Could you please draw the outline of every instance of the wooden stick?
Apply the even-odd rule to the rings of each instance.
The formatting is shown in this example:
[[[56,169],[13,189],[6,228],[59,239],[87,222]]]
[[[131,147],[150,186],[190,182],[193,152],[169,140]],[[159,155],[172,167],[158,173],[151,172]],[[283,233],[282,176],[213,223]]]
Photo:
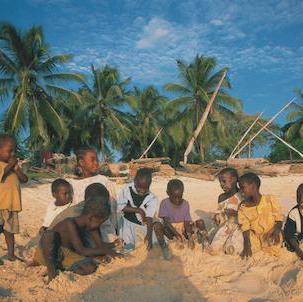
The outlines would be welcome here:
[[[303,154],[290,144],[288,143],[273,132],[266,127],[264,127],[265,130],[276,138],[292,150],[296,152],[296,153],[300,155],[301,158],[303,158]],[[262,126],[262,125],[259,121],[259,125]]]
[[[294,97],[278,112],[267,122],[266,123],[261,129],[246,142],[236,153],[234,153],[232,158],[234,158],[252,141],[262,132],[265,128],[266,127],[273,122],[274,119],[278,117],[277,116],[287,108],[289,107],[292,102],[297,98],[295,97]]]
[[[258,120],[259,120],[263,113],[264,112],[261,112],[250,126],[246,131],[237,144],[231,153],[229,157],[229,159],[232,158],[234,153],[238,148],[244,139],[253,127]]]
[[[163,129],[162,127],[158,132],[153,140],[147,148],[142,154],[139,158],[140,159],[142,159],[144,155],[146,155],[149,150],[152,146],[162,131]]]
[[[219,82],[216,87],[214,92],[211,97],[202,116],[196,129],[194,132],[192,137],[185,151],[184,156],[184,164],[187,164],[187,158],[190,152],[191,152],[195,141],[203,127],[205,123],[209,113],[212,105],[219,90],[221,86],[226,75],[227,71],[224,71],[224,72]]]

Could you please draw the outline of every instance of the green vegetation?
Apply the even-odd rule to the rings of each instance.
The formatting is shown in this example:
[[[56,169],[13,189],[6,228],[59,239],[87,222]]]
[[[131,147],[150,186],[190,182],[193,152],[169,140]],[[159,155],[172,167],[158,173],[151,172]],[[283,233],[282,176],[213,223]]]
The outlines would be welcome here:
[[[111,159],[114,154],[120,154],[123,160],[138,158],[161,129],[161,134],[149,151],[148,156],[169,156],[175,166],[182,158],[193,131],[196,127],[222,74],[227,68],[218,69],[216,59],[198,54],[190,64],[178,59],[176,63],[179,76],[179,82],[166,84],[163,88],[173,96],[171,100],[160,93],[157,88],[151,85],[142,88],[132,87],[131,78],[123,79],[117,67],[107,65],[99,67],[92,66],[89,74],[72,73],[64,71],[64,67],[73,57],[68,54],[52,55],[50,46],[46,43],[42,28],[34,26],[26,31],[20,31],[10,24],[5,23],[0,25],[0,96],[3,103],[7,108],[2,117],[0,128],[18,137],[19,145],[18,152],[22,158],[37,151],[50,151],[68,154],[83,146],[91,146],[97,148],[104,158]],[[225,78],[204,127],[196,141],[190,162],[203,162],[223,158],[227,158],[240,138],[256,117],[242,112],[242,101],[232,95],[230,79]],[[284,139],[303,151],[303,106],[297,102],[289,113],[289,123],[280,129],[276,127],[270,129],[278,132]],[[274,161],[297,157],[279,142],[274,141],[269,158]],[[265,132],[250,145],[251,151],[256,147],[267,145],[272,138]],[[302,101],[302,92],[298,92]]]

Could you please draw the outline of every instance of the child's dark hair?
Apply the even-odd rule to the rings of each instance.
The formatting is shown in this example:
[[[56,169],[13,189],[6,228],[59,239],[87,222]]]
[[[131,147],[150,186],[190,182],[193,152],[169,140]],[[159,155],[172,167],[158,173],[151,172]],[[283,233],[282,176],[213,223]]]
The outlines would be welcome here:
[[[65,179],[59,178],[55,180],[54,180],[51,185],[51,189],[52,193],[56,193],[57,192],[59,187],[63,186],[67,187],[71,187],[71,184],[67,181]]]
[[[108,191],[104,185],[100,183],[95,183],[88,185],[85,191],[84,198],[86,200],[91,198],[100,197],[100,196],[107,200],[109,200],[110,196]]]
[[[233,177],[236,178],[237,182],[239,178],[239,176],[237,170],[231,167],[228,167],[223,169],[218,173],[218,177],[223,175],[225,174],[229,174]]]
[[[86,200],[82,214],[91,214],[95,216],[99,216],[100,217],[105,218],[109,217],[111,208],[108,200],[104,200],[98,196],[97,197],[93,197],[87,200]]]
[[[299,185],[296,192],[297,198],[297,203],[299,204],[302,198],[303,192],[303,183]]]
[[[145,179],[147,183],[151,183],[152,179],[152,170],[148,168],[140,168],[137,172],[135,178],[135,179],[142,178],[140,179]]]
[[[90,147],[86,148],[80,149],[75,152],[76,154],[77,162],[79,162],[79,160],[83,159],[88,152],[95,152],[97,151],[93,148],[88,148]]]
[[[251,173],[247,173],[241,176],[239,180],[240,184],[241,182],[252,184],[250,183],[255,183],[258,188],[260,188],[261,182],[261,181],[258,175],[254,173],[250,172]]]
[[[0,133],[0,148],[5,144],[8,142],[11,142],[16,143],[15,138],[12,136],[8,134],[2,133]]]
[[[176,190],[180,190],[184,191],[184,185],[182,181],[178,179],[173,179],[169,181],[167,185],[167,192],[172,192]]]

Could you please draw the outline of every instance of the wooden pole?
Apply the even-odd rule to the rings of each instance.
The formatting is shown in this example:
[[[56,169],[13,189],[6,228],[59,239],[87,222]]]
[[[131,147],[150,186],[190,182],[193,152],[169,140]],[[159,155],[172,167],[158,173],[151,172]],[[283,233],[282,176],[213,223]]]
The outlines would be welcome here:
[[[159,136],[163,129],[162,127],[158,132],[153,140],[147,148],[142,154],[139,159],[141,159],[145,156],[152,146],[156,140]]]
[[[256,123],[260,118],[262,116],[263,112],[261,112],[250,126],[246,131],[237,144],[231,153],[229,157],[229,159],[234,157],[233,156],[233,155],[239,147],[242,142],[247,135]]]
[[[300,155],[301,158],[303,158],[303,154],[290,144],[288,143],[273,132],[266,127],[264,129],[269,133],[272,135],[288,147],[292,150],[296,152],[296,153]],[[259,125],[262,126],[262,125],[259,121]]]
[[[225,70],[218,84],[215,89],[215,90],[210,99],[203,114],[195,131],[194,132],[192,137],[185,151],[184,156],[184,164],[187,164],[187,159],[190,152],[191,152],[195,141],[202,129],[206,121],[212,105],[219,90],[222,84],[227,72]]]
[[[232,158],[234,158],[240,153],[241,153],[244,148],[260,134],[265,128],[266,127],[273,122],[274,119],[278,117],[277,116],[287,108],[289,107],[292,102],[297,98],[293,97],[285,106],[270,119],[265,125],[260,128],[258,132],[249,139],[236,153],[234,153]]]

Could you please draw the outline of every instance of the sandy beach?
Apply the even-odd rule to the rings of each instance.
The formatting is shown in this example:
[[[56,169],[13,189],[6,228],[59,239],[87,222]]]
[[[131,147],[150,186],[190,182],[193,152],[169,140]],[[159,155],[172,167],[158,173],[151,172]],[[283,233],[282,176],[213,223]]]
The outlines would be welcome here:
[[[262,253],[257,254],[248,261],[242,260],[237,256],[230,256],[222,255],[212,256],[202,252],[198,245],[193,251],[186,249],[178,250],[171,246],[173,257],[168,263],[160,258],[160,251],[156,246],[148,256],[144,246],[139,246],[135,252],[123,259],[115,259],[111,264],[100,265],[96,273],[90,276],[79,276],[69,272],[63,272],[47,286],[44,282],[43,275],[45,271],[44,267],[26,268],[24,263],[17,262],[11,263],[6,261],[4,265],[0,267],[0,301],[101,301],[105,302],[148,301],[180,301],[239,302],[248,301],[253,302],[262,301],[303,301],[303,291],[301,285],[303,281],[303,275],[301,270],[303,263],[293,254],[283,250],[279,258],[270,257]],[[32,252],[31,246],[32,240],[41,225],[48,202],[52,201],[49,184],[27,186],[23,190],[23,210],[20,215],[21,233],[16,238],[16,249],[17,255],[29,258]],[[185,198],[190,202],[193,219],[204,216],[216,209],[217,197],[221,190],[217,181],[210,182],[180,177],[185,184]],[[266,194],[273,194],[279,196],[285,214],[295,203],[295,192],[297,187],[302,181],[302,176],[295,175],[281,177],[263,177],[261,191]],[[166,196],[166,185],[169,178],[163,177],[155,177],[152,186],[152,191],[158,196],[160,200]],[[6,253],[3,235],[0,240],[0,257]]]

